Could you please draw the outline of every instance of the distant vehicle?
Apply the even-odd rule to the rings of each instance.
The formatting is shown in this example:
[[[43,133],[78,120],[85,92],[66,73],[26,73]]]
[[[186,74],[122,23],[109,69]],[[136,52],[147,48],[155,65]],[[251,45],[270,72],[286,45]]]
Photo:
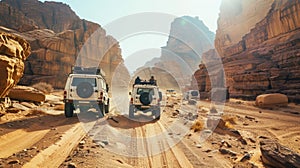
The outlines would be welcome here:
[[[185,93],[184,99],[189,101],[192,100],[200,100],[200,95],[198,90],[189,90],[189,91]]]
[[[176,97],[177,94],[175,90],[171,89],[167,89],[169,90],[166,90],[166,96]]]
[[[88,68],[74,67],[72,73],[68,77],[65,87],[64,91],[65,113],[65,117],[73,117],[73,111],[77,108],[79,108],[81,112],[85,109],[95,106],[99,106],[100,114],[102,116],[109,112],[109,103],[108,90],[108,86],[103,76],[100,72],[100,69],[96,68]],[[98,109],[97,107],[94,108]]]
[[[144,82],[141,84],[135,84],[133,87],[132,92],[129,92],[130,96],[131,95],[129,111],[129,118],[134,118],[134,113],[135,113],[139,110],[143,112],[146,112],[151,111],[156,120],[160,119],[161,111],[160,106],[160,102],[162,99],[162,94],[159,90],[159,87],[155,84],[148,82]]]

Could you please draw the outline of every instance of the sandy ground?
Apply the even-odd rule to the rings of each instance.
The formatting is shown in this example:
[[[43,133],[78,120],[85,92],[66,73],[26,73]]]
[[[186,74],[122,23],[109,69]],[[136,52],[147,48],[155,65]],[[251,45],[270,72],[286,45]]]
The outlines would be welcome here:
[[[47,101],[43,105],[25,104],[28,108],[21,110],[13,107],[0,118],[0,167],[21,167],[33,162],[41,162],[47,158],[62,163],[59,167],[167,167],[266,167],[261,163],[259,144],[260,140],[268,138],[276,140],[296,152],[300,153],[300,106],[292,104],[285,108],[261,109],[253,106],[253,102],[232,99],[225,104],[222,117],[226,123],[226,128],[240,132],[241,137],[219,128],[211,130],[207,128],[207,120],[211,105],[209,101],[201,101],[194,105],[190,105],[186,102],[181,102],[180,98],[172,97],[162,103],[162,115],[160,120],[153,120],[151,114],[137,114],[134,120],[128,119],[128,115],[114,112],[104,118],[99,119],[92,110],[84,114],[78,114],[79,118],[65,118],[63,114],[63,105],[61,101],[61,92],[47,97]],[[201,123],[197,132],[190,129],[196,122]],[[89,132],[83,139],[79,135],[82,129]],[[221,116],[219,112],[215,117]],[[47,167],[40,165],[34,167]],[[58,167],[53,165],[48,167]]]

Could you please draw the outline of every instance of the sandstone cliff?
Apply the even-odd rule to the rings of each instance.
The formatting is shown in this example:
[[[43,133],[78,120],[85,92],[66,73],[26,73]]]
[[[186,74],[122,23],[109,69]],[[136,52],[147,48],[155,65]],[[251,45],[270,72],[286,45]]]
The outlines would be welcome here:
[[[29,21],[41,29],[50,29],[56,32],[61,32],[70,29],[75,29],[81,26],[75,23],[80,22],[80,19],[71,8],[67,5],[62,3],[45,1],[44,3],[37,0],[2,0],[2,5],[8,5],[8,8],[6,8],[6,17],[11,23],[4,25],[0,22],[4,26],[8,27],[13,26],[12,21],[12,17],[14,17],[16,22],[20,22],[15,24],[20,24],[20,28],[15,30],[22,31],[24,20],[26,21],[25,23]]]
[[[0,98],[4,97],[8,94],[10,89],[17,84],[21,77],[22,77],[24,69],[24,62],[29,55],[30,53],[30,47],[28,43],[23,39],[17,36],[1,32],[0,33],[0,72],[1,76],[0,81]]]
[[[279,92],[287,95],[291,101],[300,101],[300,52],[300,17],[300,1],[281,0],[263,1],[250,0],[252,1],[234,0],[235,1],[224,0],[221,6],[220,16],[218,22],[218,28],[215,41],[215,48],[222,59],[226,77],[226,82],[232,97],[248,98],[253,99],[258,95],[264,93],[268,93]],[[199,76],[199,87],[203,89],[203,82],[205,74],[200,72],[204,70],[200,70],[195,74]]]
[[[6,18],[5,21],[0,21],[0,25],[7,27],[0,30],[13,33],[23,37],[29,42],[32,48],[32,53],[26,63],[24,76],[20,82],[20,84],[29,85],[39,82],[45,82],[50,84],[57,88],[62,88],[64,87],[67,76],[71,71],[72,66],[76,65],[79,66],[89,66],[88,62],[92,62],[96,63],[95,66],[100,66],[104,71],[106,73],[108,82],[111,82],[111,75],[118,64],[122,62],[121,51],[118,42],[112,37],[107,35],[104,29],[99,25],[95,23],[80,19],[71,9],[68,5],[62,3],[52,2],[40,2],[36,0],[2,0],[0,5],[6,9],[6,12],[0,12],[1,18]],[[80,52],[85,43],[94,32],[97,32],[97,41],[90,40],[90,43],[89,54],[82,59],[77,59]],[[92,51],[96,49],[96,54]],[[27,25],[33,25],[31,27]]]
[[[190,78],[196,69],[197,69],[200,62],[202,53],[212,48],[213,48],[213,41],[215,36],[213,32],[209,31],[209,30],[202,21],[197,18],[199,17],[182,16],[184,17],[177,18],[172,22],[170,32],[169,38],[166,46],[162,47],[161,56],[159,59],[156,58],[146,64],[145,66],[153,66],[161,69],[171,74],[176,80],[178,84],[182,87],[184,87],[190,84]]]

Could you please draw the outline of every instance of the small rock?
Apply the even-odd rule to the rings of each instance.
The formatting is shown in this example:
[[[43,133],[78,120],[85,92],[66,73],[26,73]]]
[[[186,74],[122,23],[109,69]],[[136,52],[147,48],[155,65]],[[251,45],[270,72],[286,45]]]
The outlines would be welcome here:
[[[207,150],[202,151],[208,153],[212,151],[211,149],[207,149]]]
[[[234,103],[238,104],[242,104],[242,102],[241,101],[237,101]]]
[[[244,137],[239,137],[238,139],[243,145],[247,145],[247,141],[244,139],[242,138]]]
[[[202,146],[203,145],[199,144],[194,145],[198,148],[202,148]]]
[[[172,111],[172,116],[174,117],[178,115],[180,113],[178,113],[174,111],[173,113]]]
[[[102,140],[102,144],[103,142],[106,146],[107,145],[109,144],[108,140]]]
[[[31,148],[30,149],[30,150],[34,150],[38,148],[35,146]]]
[[[270,139],[268,137],[264,136],[259,136],[260,139]]]
[[[228,154],[232,156],[236,156],[238,154],[235,152],[227,149],[221,148],[220,147],[219,152],[222,154]]]
[[[119,159],[116,160],[116,161],[122,164],[123,164],[123,161]]]
[[[255,118],[254,117],[246,116],[245,117],[245,118],[251,120],[255,120]]]
[[[75,163],[69,163],[67,167],[70,168],[76,168],[77,167]]]
[[[221,146],[225,146],[229,148],[231,148],[233,146],[226,141],[224,140],[221,141]]]
[[[106,145],[105,144],[101,142],[97,142],[99,146],[100,147],[104,148]]]
[[[12,160],[7,163],[9,164],[17,164],[21,162],[18,160]]]
[[[249,153],[247,153],[241,158],[240,162],[244,162],[246,160],[250,160],[251,156]]]
[[[85,141],[83,140],[79,142],[79,145],[84,145],[85,143]]]
[[[251,138],[250,138],[249,137],[250,142],[255,143],[257,142],[253,139]]]

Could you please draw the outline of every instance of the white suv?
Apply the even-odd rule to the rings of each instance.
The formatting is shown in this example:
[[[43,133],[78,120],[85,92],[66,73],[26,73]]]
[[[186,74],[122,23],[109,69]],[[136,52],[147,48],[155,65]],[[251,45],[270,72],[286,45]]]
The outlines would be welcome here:
[[[109,113],[109,103],[108,90],[108,86],[105,80],[101,74],[99,69],[91,68],[83,68],[77,67],[73,69],[73,73],[69,74],[65,87],[64,93],[65,111],[65,117],[73,117],[73,110],[79,108],[81,113],[89,108],[93,107],[100,110],[100,116],[104,117],[105,113]]]
[[[134,113],[138,111],[139,110],[143,112],[146,112],[151,111],[153,116],[156,118],[154,119],[160,119],[161,112],[160,107],[160,102],[162,99],[162,94],[159,90],[159,87],[155,85],[148,83],[144,84],[136,84],[133,86],[133,90],[129,93],[131,96],[129,110],[129,118],[134,118]]]

